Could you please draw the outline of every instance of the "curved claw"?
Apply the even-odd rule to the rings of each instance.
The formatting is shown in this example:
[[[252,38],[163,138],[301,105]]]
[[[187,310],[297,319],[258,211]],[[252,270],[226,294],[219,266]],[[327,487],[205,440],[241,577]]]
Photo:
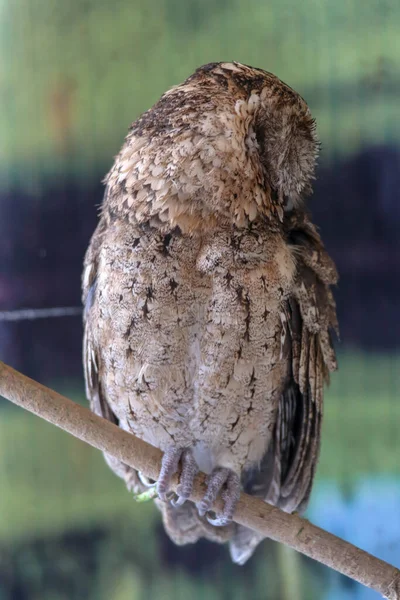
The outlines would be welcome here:
[[[181,506],[186,502],[187,498],[178,495],[177,497],[170,500],[171,503],[173,507],[177,508]]]
[[[175,507],[178,507],[183,505],[189,498],[190,497],[193,485],[193,481],[192,481],[183,489],[183,485],[179,485],[176,491],[175,497],[171,500],[171,504]]]
[[[167,502],[173,502],[173,500],[175,496],[174,492],[167,489],[166,490],[162,489],[160,490],[159,486],[156,487],[157,495],[162,501]]]
[[[212,525],[217,527],[221,527],[229,525],[232,522],[232,518],[220,517],[218,517],[212,518],[207,515],[206,514],[207,521]]]
[[[150,488],[156,485],[156,481],[147,477],[140,472],[138,472],[138,476],[141,483],[145,486]]]

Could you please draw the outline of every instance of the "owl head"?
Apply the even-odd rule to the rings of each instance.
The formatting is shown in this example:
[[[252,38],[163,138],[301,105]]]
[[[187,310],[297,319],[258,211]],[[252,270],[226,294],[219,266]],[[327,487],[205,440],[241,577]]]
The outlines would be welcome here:
[[[315,167],[319,149],[319,144],[316,133],[316,124],[304,99],[296,92],[272,73],[235,62],[230,63],[212,63],[199,68],[185,83],[192,85],[196,82],[200,88],[207,85],[211,81],[225,89],[229,89],[232,95],[236,99],[235,108],[243,117],[246,123],[247,142],[255,136],[258,154],[262,167],[265,180],[280,203],[289,209],[296,205],[303,197],[311,192],[311,183],[314,177]]]
[[[154,106],[134,122],[107,180],[112,193],[109,200],[114,214],[119,211],[129,215],[137,222],[146,222],[165,229],[178,226],[185,232],[230,222],[240,227],[260,217],[278,216],[282,220],[285,211],[290,211],[298,205],[311,188],[318,148],[314,121],[305,102],[297,93],[271,73],[234,62],[228,63],[212,63],[201,67],[185,81],[167,91]]]

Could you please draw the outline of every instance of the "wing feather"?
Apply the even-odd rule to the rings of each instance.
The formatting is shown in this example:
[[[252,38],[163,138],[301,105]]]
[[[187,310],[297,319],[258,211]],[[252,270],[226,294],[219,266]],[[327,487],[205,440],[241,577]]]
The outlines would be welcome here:
[[[334,264],[328,255],[314,226],[303,216],[300,222],[292,224],[288,236],[297,259],[297,274],[293,296],[288,300],[285,310],[287,332],[285,338],[289,340],[286,352],[288,363],[288,377],[280,399],[272,442],[258,469],[245,473],[243,480],[245,490],[289,512],[296,510],[302,512],[306,509],[319,456],[324,384],[328,382],[330,372],[337,368],[335,353],[332,342],[331,331],[337,331],[336,307],[330,287],[338,281]],[[262,537],[239,526],[230,544],[232,558],[239,563],[245,563]]]
[[[108,420],[114,424],[119,425],[118,419],[111,409],[102,390],[100,373],[101,367],[98,350],[92,328],[92,323],[96,319],[95,310],[97,263],[97,256],[104,224],[100,221],[98,228],[92,239],[85,258],[83,282],[84,322],[83,351],[83,364],[86,386],[86,395],[92,411],[97,415]],[[108,454],[104,453],[105,460],[115,474],[124,479],[128,488],[136,493],[147,489],[141,483],[136,471],[127,465]]]

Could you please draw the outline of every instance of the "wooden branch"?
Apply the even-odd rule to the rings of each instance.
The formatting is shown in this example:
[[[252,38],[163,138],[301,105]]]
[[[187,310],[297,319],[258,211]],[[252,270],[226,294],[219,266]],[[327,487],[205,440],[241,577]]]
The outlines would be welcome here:
[[[393,566],[369,554],[347,542],[317,527],[295,514],[289,514],[243,492],[233,519],[238,523],[254,530],[276,541],[283,543],[380,593],[389,600],[400,600],[400,571]],[[110,454],[154,480],[158,478],[162,455],[161,451],[79,405],[16,371],[0,361],[0,394],[12,402],[41,417],[102,451]],[[196,478],[191,499],[197,503],[205,493],[205,475],[201,474]],[[177,477],[171,487],[176,490]],[[221,499],[216,503],[216,508],[221,507]]]

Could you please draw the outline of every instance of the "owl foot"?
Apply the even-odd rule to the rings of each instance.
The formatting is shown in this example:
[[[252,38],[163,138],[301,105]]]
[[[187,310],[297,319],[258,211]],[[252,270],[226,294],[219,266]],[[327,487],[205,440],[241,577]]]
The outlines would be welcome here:
[[[171,502],[174,506],[182,506],[192,493],[194,479],[199,469],[190,449],[182,449],[170,448],[165,452],[163,456],[161,469],[157,484],[157,488],[158,496],[164,501],[169,500],[169,493],[170,483],[173,476],[178,470],[179,461],[182,468],[180,478],[180,482],[176,492],[176,499],[172,499]]]
[[[205,516],[208,511],[211,510],[219,494],[223,489],[221,496],[225,503],[222,513],[213,518],[206,516],[209,523],[215,526],[225,526],[231,523],[236,506],[240,496],[241,488],[239,476],[230,469],[217,466],[207,478],[207,491],[202,501],[197,506],[200,516]]]

